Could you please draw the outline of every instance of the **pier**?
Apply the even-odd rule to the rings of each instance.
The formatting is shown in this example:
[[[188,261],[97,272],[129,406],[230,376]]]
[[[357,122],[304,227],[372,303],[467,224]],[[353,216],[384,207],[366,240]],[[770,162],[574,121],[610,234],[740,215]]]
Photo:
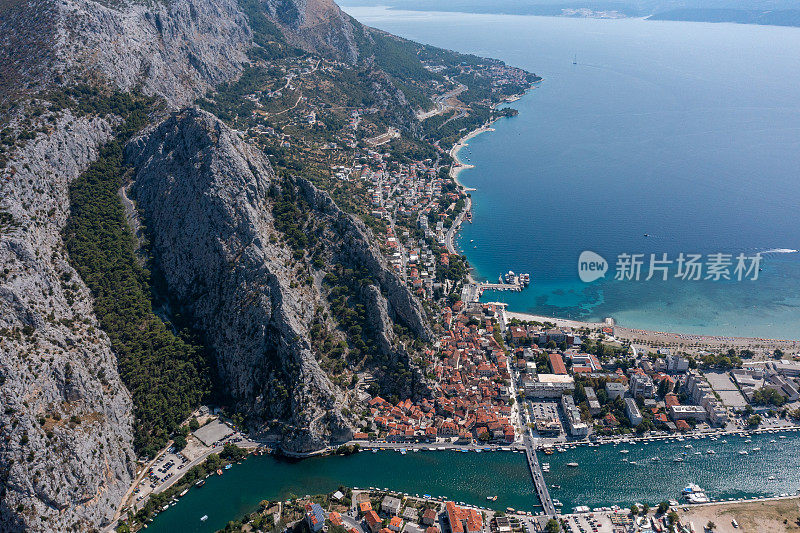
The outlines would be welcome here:
[[[542,505],[545,515],[551,517],[555,517],[557,512],[543,476],[543,472],[533,447],[532,439],[528,430],[524,435],[525,451],[529,468],[531,473],[538,497]]]
[[[488,283],[484,282],[478,284],[478,289],[481,293],[486,290],[509,291],[522,291],[524,288],[526,286],[519,282],[513,283]]]

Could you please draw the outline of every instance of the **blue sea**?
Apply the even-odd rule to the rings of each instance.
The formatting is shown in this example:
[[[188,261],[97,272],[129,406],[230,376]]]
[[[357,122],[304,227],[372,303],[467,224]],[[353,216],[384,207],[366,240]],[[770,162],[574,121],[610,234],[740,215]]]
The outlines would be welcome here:
[[[531,273],[532,285],[522,293],[485,293],[484,300],[508,302],[510,310],[591,321],[611,317],[624,326],[663,331],[800,339],[800,93],[800,28],[636,20],[614,20],[400,11],[376,7],[344,7],[361,22],[420,42],[503,60],[541,75],[545,80],[513,105],[520,115],[496,122],[494,131],[473,138],[458,156],[476,167],[462,172],[460,181],[474,190],[473,223],[465,225],[457,240],[478,278],[492,281],[508,270]],[[711,254],[730,254],[732,279],[739,253],[749,258],[763,252],[758,279],[693,281],[676,278],[678,254],[700,254],[705,269]],[[589,284],[578,279],[578,256],[587,249],[596,252],[608,262],[607,276]],[[619,254],[643,254],[640,280],[614,280]],[[658,275],[646,282],[651,254],[671,261],[666,282]]]

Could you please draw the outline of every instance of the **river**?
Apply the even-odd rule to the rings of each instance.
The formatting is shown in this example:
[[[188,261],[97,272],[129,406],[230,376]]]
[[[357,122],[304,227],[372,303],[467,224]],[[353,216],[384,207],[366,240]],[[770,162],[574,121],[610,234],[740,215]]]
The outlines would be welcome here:
[[[523,454],[507,452],[464,453],[448,451],[424,451],[404,454],[388,451],[373,453],[365,451],[348,457],[318,457],[292,463],[269,456],[253,456],[219,476],[212,476],[202,488],[194,488],[174,506],[156,518],[147,531],[170,533],[181,531],[205,533],[224,527],[225,523],[256,509],[260,501],[332,492],[340,486],[375,487],[421,495],[425,494],[497,509],[540,510]],[[550,463],[551,471],[545,475],[554,497],[562,502],[564,513],[579,505],[602,506],[646,503],[652,506],[665,499],[677,499],[682,488],[690,482],[698,483],[715,499],[764,497],[796,492],[800,487],[800,434],[795,432],[744,437],[731,435],[715,440],[708,438],[574,448],[548,456],[540,454],[540,461]],[[496,502],[486,502],[486,496],[499,496]],[[203,515],[210,516],[206,523],[198,520]],[[675,457],[683,457],[683,463],[672,462]],[[566,466],[577,461],[578,467]]]

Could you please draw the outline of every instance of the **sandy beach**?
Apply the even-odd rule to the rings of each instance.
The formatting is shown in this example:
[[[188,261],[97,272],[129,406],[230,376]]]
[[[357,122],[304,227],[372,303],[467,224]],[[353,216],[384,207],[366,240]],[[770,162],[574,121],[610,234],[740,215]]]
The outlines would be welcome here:
[[[772,351],[777,348],[792,354],[800,350],[800,340],[772,339],[749,337],[737,337],[685,334],[673,332],[650,331],[625,327],[614,324],[613,320],[609,319],[605,322],[587,322],[557,318],[539,315],[506,311],[506,316],[509,320],[513,318],[524,321],[549,322],[554,324],[558,327],[568,327],[573,329],[588,328],[594,330],[602,327],[613,326],[615,339],[653,346],[669,347],[692,353],[710,349],[749,349],[755,351]]]
[[[491,128],[489,124],[487,124],[470,132],[459,140],[451,149],[449,154],[457,164],[451,166],[449,175],[454,180],[457,185],[466,191],[471,191],[476,189],[466,187],[458,181],[458,176],[463,169],[474,168],[474,165],[464,163],[458,156],[458,152],[463,148],[468,146],[468,141],[477,136],[485,132],[494,131],[494,128]]]

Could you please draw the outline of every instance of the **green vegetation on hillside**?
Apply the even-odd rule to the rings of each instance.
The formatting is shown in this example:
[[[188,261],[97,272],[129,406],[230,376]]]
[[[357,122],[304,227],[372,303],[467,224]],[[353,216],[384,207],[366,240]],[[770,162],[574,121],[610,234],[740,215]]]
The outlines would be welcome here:
[[[131,136],[147,123],[150,102],[130,95],[114,95],[117,102],[113,112],[127,119],[116,131],[116,137],[101,149],[97,160],[70,187],[71,213],[64,231],[64,239],[73,265],[91,290],[94,297],[94,310],[116,353],[121,378],[133,396],[135,423],[134,445],[138,453],[151,456],[166,444],[169,437],[188,414],[210,391],[211,384],[207,355],[199,344],[191,340],[187,333],[175,334],[152,310],[149,272],[137,264],[134,242],[118,192],[122,185],[126,169],[123,162],[122,146]]]

